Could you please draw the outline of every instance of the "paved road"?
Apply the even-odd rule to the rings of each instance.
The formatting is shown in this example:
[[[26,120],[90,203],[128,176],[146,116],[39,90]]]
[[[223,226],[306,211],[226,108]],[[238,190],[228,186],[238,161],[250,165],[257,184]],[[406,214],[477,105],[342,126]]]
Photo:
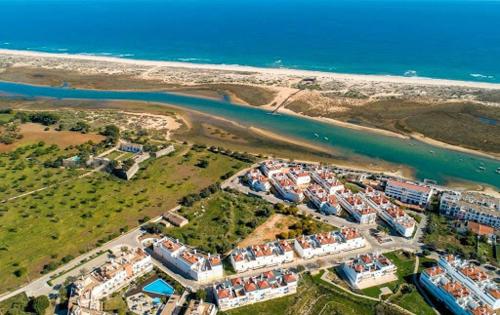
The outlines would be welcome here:
[[[106,251],[111,250],[125,246],[136,247],[141,246],[138,238],[141,234],[140,228],[137,228],[93,250],[74,259],[68,263],[54,271],[44,275],[24,286],[16,290],[0,295],[0,301],[2,301],[17,294],[24,292],[30,296],[47,295],[51,293],[56,293],[57,290],[54,290],[54,286],[50,286],[47,282],[53,277],[64,272],[71,271],[56,279],[53,282],[57,284],[63,283],[66,278],[71,275],[77,275],[80,269],[84,267],[88,270],[91,270],[100,265],[105,261],[106,255],[99,256],[97,259],[93,259],[89,262],[81,266],[78,266],[83,259],[87,259],[100,251]],[[74,270],[69,271],[74,268]]]
[[[427,216],[421,216],[422,220],[417,226],[415,234],[413,238],[409,239],[396,235],[390,235],[391,242],[381,244],[371,235],[370,230],[376,228],[377,224],[360,225],[359,223],[350,221],[344,218],[333,215],[325,215],[310,207],[304,204],[300,204],[298,207],[302,213],[307,213],[317,219],[335,227],[347,226],[357,228],[370,244],[374,251],[381,251],[385,252],[393,250],[403,249],[407,251],[417,252],[421,250],[422,243],[420,241],[423,234],[423,230],[427,224]],[[240,182],[240,177],[242,176],[250,169],[259,165],[255,164],[250,167],[240,171],[220,185],[223,188],[230,188],[241,192],[245,194],[250,194],[258,196],[267,201],[274,204],[279,203],[283,203],[287,204],[287,202],[277,197],[271,193],[265,192],[258,192],[251,190],[248,186],[244,185]]]
[[[409,240],[401,237],[391,236],[392,242],[381,245],[368,231],[377,225],[362,226],[358,224],[336,216],[328,216],[320,213],[302,204],[299,208],[302,212],[309,213],[320,220],[335,227],[344,226],[357,227],[368,242],[367,246],[358,250],[346,252],[305,260],[297,257],[293,262],[281,265],[285,268],[291,268],[302,265],[311,270],[328,267],[336,266],[342,262],[363,253],[377,251],[383,253],[399,249],[418,251],[421,245],[418,240],[427,221],[424,216],[413,239]],[[53,287],[63,283],[68,276],[77,276],[82,268],[92,270],[105,262],[108,257],[104,254],[87,262],[80,266],[81,261],[94,255],[98,252],[116,249],[123,246],[142,247],[139,237],[142,232],[137,228],[91,251],[76,258],[67,264],[54,271],[43,276],[16,290],[0,296],[0,301],[25,291],[29,296],[47,295],[51,293],[57,293]],[[232,188],[247,194],[250,193],[257,194],[271,203],[282,203],[283,201],[271,194],[253,192],[247,187],[240,184],[239,179],[248,169],[239,172],[222,184],[222,188]],[[153,263],[163,271],[175,279],[184,286],[194,291],[201,287],[209,286],[211,284],[201,284],[173,271],[154,259]],[[244,272],[234,276],[225,276],[218,280],[239,276],[250,276],[258,274],[269,268]],[[49,286],[46,282],[52,279],[53,286]],[[61,273],[65,273],[59,277],[53,278]],[[150,220],[157,221],[160,217]]]

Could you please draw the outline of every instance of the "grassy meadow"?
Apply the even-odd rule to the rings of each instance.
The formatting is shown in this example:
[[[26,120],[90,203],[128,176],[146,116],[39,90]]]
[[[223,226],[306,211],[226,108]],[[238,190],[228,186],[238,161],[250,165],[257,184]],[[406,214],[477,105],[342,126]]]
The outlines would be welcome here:
[[[60,181],[58,185],[34,194],[0,204],[0,280],[0,291],[10,290],[40,274],[43,270],[50,271],[62,262],[67,261],[103,243],[136,226],[143,221],[158,215],[176,205],[180,198],[190,193],[198,191],[217,181],[229,170],[244,167],[244,163],[222,155],[211,153],[205,150],[193,150],[186,146],[179,145],[175,154],[143,163],[142,168],[133,180],[126,182],[104,173],[95,173],[90,176],[81,178],[76,177],[73,171],[54,169],[48,170],[61,178],[72,177],[67,181]],[[29,176],[38,177],[39,166],[26,163],[24,172],[31,172]],[[200,160],[208,161],[207,167],[203,168],[197,166]],[[2,161],[9,158],[2,155]],[[22,157],[15,163],[21,163]],[[9,194],[16,191],[8,190]],[[4,168],[2,174],[6,173]]]

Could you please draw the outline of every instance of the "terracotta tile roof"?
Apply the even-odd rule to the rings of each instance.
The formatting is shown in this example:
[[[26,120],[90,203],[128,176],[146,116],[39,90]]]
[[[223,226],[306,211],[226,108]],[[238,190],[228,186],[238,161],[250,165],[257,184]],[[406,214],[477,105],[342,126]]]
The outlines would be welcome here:
[[[425,271],[428,275],[432,277],[443,273],[444,271],[443,269],[438,266],[433,266],[435,267],[432,267],[425,269]]]
[[[453,297],[458,298],[464,297],[469,295],[469,291],[462,284],[458,282],[449,282],[444,285],[443,286],[444,290],[445,290],[453,296]]]
[[[296,277],[292,274],[285,274],[283,278],[286,283],[291,283],[296,281]]]
[[[262,274],[264,278],[269,279],[274,279],[275,277],[274,273],[272,271],[268,271],[266,272],[265,272]]]
[[[178,250],[181,246],[180,244],[169,239],[167,239],[162,242],[163,247],[164,247],[168,250],[172,252]]]
[[[415,184],[407,182],[398,181],[394,180],[389,180],[388,179],[387,184],[392,186],[404,188],[408,190],[412,190],[424,193],[429,193],[431,189],[428,187],[422,186]]]
[[[251,282],[246,282],[244,286],[245,291],[250,292],[257,290],[257,287],[255,283]]]
[[[288,242],[289,241],[282,240],[280,241],[279,242],[279,243],[284,251],[289,252],[289,251],[293,251],[293,250],[291,246]]]
[[[500,290],[496,289],[493,289],[488,292],[496,299],[500,299]]]
[[[259,289],[265,289],[270,287],[269,283],[267,282],[269,281],[261,280],[257,282]]]
[[[486,225],[481,224],[471,221],[470,220],[467,224],[468,229],[472,232],[478,235],[489,235],[494,234],[494,228]]]
[[[346,227],[342,228],[341,232],[346,239],[349,240],[360,237],[360,236],[359,232],[355,229],[353,228]]]
[[[243,279],[238,277],[239,278],[235,278],[231,279],[231,282],[232,286],[238,286],[243,284]]]
[[[219,289],[218,291],[217,289],[217,294],[219,299],[223,299],[228,298],[231,296],[231,292],[230,289]]]
[[[244,259],[244,255],[240,253],[239,253],[235,255],[233,255],[233,259],[237,262],[245,260]]]
[[[360,257],[362,261],[366,264],[372,263],[372,257],[371,259],[370,255],[361,255]]]
[[[221,260],[220,257],[216,256],[210,256],[209,261],[212,266],[219,265],[221,264]]]
[[[461,273],[468,277],[474,281],[481,281],[489,279],[485,272],[482,271],[475,267],[471,266],[460,269]]]
[[[302,237],[297,238],[297,240],[300,246],[305,249],[310,248],[311,246],[309,242],[306,238],[302,236]]]
[[[182,251],[181,258],[183,259],[187,262],[192,265],[193,264],[197,263],[199,260],[199,258],[195,255],[186,251],[184,251],[183,253]]]
[[[322,246],[323,245],[331,244],[335,243],[335,240],[330,233],[319,233],[321,234],[317,234],[316,237]]]
[[[493,310],[490,307],[486,306],[481,306],[477,307],[472,310],[472,314],[475,315],[493,315],[495,314]]]

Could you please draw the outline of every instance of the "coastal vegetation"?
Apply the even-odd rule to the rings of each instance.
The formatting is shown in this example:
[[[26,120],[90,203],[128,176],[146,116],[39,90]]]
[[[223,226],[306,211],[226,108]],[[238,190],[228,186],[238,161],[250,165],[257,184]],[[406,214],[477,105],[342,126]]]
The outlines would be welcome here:
[[[473,149],[496,153],[500,153],[500,140],[498,136],[500,132],[500,107],[488,106],[476,103],[450,102],[443,103],[435,102],[434,103],[410,101],[398,99],[387,99],[383,100],[372,101],[360,106],[354,106],[344,105],[341,111],[332,107],[317,108],[304,101],[291,102],[286,107],[296,112],[300,112],[306,115],[315,117],[320,116],[334,119],[358,125],[377,128],[408,135],[415,133],[421,134],[426,137],[447,143]]]

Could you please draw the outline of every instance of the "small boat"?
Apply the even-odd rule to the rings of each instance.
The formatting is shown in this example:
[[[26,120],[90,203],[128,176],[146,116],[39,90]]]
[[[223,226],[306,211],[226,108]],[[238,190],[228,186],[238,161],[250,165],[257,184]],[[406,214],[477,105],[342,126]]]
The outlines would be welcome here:
[[[479,166],[478,169],[482,171],[486,170],[485,169],[485,167],[481,166]]]
[[[315,137],[319,137],[319,134],[315,133],[314,134]]]
[[[432,154],[435,154],[435,151],[431,150],[428,151]]]
[[[500,174],[500,167],[496,169],[496,173],[499,174]]]
[[[323,137],[325,138],[323,139],[328,141],[329,140],[328,137]]]

